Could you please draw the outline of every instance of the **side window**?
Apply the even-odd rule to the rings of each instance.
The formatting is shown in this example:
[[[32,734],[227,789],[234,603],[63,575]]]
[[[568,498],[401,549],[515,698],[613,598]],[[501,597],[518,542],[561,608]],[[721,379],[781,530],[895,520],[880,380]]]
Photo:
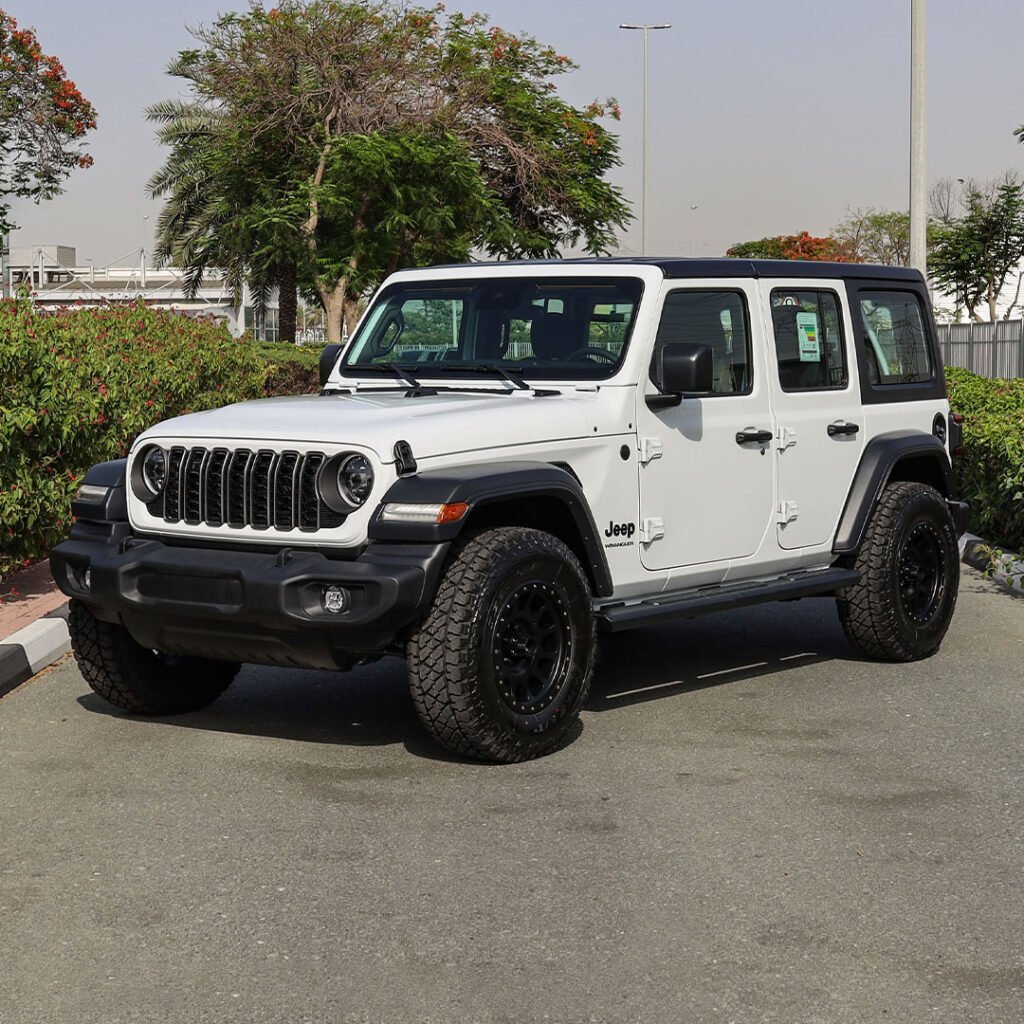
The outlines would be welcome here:
[[[799,290],[780,288],[771,292],[771,309],[780,384],[782,390],[788,392],[808,390],[841,389],[847,387],[848,377],[839,302],[834,292],[822,290]]]
[[[675,290],[666,295],[655,343],[657,349],[669,343],[684,342],[707,345],[711,348],[714,358],[713,395],[745,394],[750,392],[752,385],[752,368],[750,333],[745,299],[740,292],[720,290]]]
[[[903,384],[930,381],[933,375],[933,367],[924,325],[924,317],[919,297],[911,292],[873,290],[859,292],[860,311],[863,327],[863,349],[867,363],[870,382],[875,385]]]

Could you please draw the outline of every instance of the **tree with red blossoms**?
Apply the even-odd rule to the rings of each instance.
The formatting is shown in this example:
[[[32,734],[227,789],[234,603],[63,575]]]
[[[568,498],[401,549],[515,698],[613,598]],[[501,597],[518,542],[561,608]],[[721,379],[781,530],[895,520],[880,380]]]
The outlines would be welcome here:
[[[91,166],[93,159],[85,152],[83,141],[85,134],[96,126],[96,111],[69,78],[58,58],[44,54],[33,30],[19,27],[14,18],[0,8],[0,237],[11,229],[9,198],[27,198],[38,202],[60,193],[64,181],[75,168]]]

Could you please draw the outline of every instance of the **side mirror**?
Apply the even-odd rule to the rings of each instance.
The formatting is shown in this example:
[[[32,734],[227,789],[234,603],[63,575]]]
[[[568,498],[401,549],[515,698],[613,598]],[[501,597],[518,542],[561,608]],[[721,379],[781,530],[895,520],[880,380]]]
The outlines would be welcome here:
[[[714,364],[712,349],[707,345],[680,342],[663,345],[656,353],[654,373],[654,381],[666,399],[673,400],[662,404],[677,404],[684,397],[694,397],[710,394],[713,388]],[[650,396],[658,399],[663,396]]]
[[[326,384],[332,372],[344,345],[338,344],[329,344],[323,348],[319,361],[319,376],[321,387]]]

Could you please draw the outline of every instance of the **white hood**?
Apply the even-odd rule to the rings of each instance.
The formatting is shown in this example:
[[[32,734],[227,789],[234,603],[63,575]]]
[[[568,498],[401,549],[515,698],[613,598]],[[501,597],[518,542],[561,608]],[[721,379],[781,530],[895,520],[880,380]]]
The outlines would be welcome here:
[[[164,437],[186,439],[274,441],[304,445],[352,444],[374,450],[381,462],[391,462],[395,441],[409,440],[416,458],[520,444],[563,440],[590,435],[594,428],[571,393],[538,397],[526,392],[461,393],[445,392],[433,395],[406,398],[403,388],[369,394],[334,394],[263,399],[166,420],[152,427],[138,440],[154,440]]]

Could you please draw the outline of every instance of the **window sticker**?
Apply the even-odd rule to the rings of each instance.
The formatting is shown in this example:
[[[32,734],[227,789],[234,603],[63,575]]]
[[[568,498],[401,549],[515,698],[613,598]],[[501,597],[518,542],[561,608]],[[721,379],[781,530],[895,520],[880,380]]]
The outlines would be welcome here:
[[[810,312],[801,312],[796,315],[796,323],[798,335],[800,362],[819,362],[821,357],[820,347],[818,317],[816,313]]]

